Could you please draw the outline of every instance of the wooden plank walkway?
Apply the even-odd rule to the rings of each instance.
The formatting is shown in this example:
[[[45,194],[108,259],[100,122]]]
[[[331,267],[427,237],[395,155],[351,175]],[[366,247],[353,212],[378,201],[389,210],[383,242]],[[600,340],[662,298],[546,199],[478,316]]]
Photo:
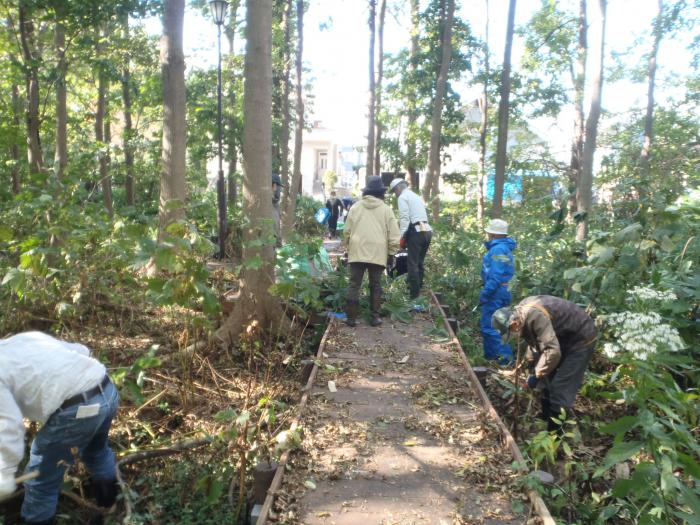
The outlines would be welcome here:
[[[376,329],[362,323],[354,329],[338,324],[331,329],[325,345],[324,354],[301,423],[304,428],[302,450],[291,455],[288,470],[268,522],[314,525],[427,524],[519,524],[527,522],[528,507],[515,483],[519,475],[511,470],[512,455],[500,438],[498,426],[484,412],[450,340],[438,342],[425,335],[434,325],[428,315],[418,315],[410,325],[388,321]],[[516,508],[525,509],[525,515],[513,511],[514,500]]]

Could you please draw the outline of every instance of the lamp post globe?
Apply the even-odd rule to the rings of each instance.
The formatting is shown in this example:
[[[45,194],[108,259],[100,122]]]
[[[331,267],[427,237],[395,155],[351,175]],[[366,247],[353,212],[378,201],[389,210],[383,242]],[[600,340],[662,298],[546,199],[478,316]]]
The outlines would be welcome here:
[[[227,225],[227,218],[226,199],[223,168],[223,142],[222,105],[222,85],[221,62],[221,29],[224,22],[228,3],[226,0],[211,0],[209,3],[215,23],[218,29],[218,57],[217,80],[217,112],[218,166],[217,189],[217,213],[219,250],[218,257],[222,261],[225,257],[225,244]]]
[[[224,23],[226,12],[229,3],[225,0],[211,0],[209,3],[210,7],[214,20],[215,24],[220,25]]]

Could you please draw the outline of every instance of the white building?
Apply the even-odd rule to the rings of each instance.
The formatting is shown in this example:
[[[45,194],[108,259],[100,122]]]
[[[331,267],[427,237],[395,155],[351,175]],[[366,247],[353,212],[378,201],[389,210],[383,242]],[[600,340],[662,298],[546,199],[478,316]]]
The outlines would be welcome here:
[[[324,188],[324,175],[330,170],[337,174],[336,188],[340,195],[349,195],[357,183],[357,174],[354,170],[362,161],[360,152],[354,148],[341,145],[334,130],[326,127],[319,121],[314,121],[312,129],[304,132],[303,137],[301,160],[302,182],[302,194],[321,200],[325,200],[330,192],[330,188]]]

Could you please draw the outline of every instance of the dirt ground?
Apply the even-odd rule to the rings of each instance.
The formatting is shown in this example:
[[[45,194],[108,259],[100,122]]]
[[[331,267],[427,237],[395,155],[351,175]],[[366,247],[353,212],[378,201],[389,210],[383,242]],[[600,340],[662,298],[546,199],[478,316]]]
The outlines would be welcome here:
[[[482,412],[455,352],[444,342],[435,341],[425,334],[434,326],[429,316],[421,313],[409,325],[386,320],[380,328],[372,328],[362,321],[354,330],[339,323],[332,329],[303,420],[305,434],[301,451],[292,457],[271,521],[281,523],[313,525],[402,524],[507,524],[526,523],[527,517],[514,511],[529,509],[515,485],[516,476],[511,467],[511,455],[501,444],[494,425]]]

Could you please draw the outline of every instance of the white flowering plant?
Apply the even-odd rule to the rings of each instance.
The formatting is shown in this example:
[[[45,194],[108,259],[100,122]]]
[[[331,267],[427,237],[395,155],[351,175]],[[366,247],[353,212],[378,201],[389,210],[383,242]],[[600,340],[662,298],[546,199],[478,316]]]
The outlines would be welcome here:
[[[593,477],[604,476],[612,468],[630,461],[634,468],[629,479],[617,480],[609,494],[610,507],[639,518],[637,522],[656,523],[684,523],[688,516],[697,518],[700,507],[700,488],[690,481],[700,475],[700,465],[696,459],[700,453],[700,446],[692,430],[700,421],[700,398],[690,390],[686,391],[678,385],[679,371],[692,366],[692,357],[678,331],[658,311],[677,299],[675,293],[646,286],[637,286],[627,291],[626,297],[629,310],[604,316],[608,338],[603,347],[603,354],[620,364],[610,380],[622,386],[621,399],[631,410],[621,418],[600,427],[601,431],[614,435],[614,444]],[[638,508],[648,509],[641,513]]]
[[[603,353],[612,360],[625,354],[639,360],[646,361],[652,356],[661,352],[677,352],[685,348],[685,344],[681,338],[677,329],[668,324],[660,314],[650,310],[660,308],[664,305],[677,299],[674,291],[658,290],[648,286],[637,286],[627,291],[627,302],[632,310],[608,315],[603,318],[608,328],[608,334],[611,340],[603,344]]]

